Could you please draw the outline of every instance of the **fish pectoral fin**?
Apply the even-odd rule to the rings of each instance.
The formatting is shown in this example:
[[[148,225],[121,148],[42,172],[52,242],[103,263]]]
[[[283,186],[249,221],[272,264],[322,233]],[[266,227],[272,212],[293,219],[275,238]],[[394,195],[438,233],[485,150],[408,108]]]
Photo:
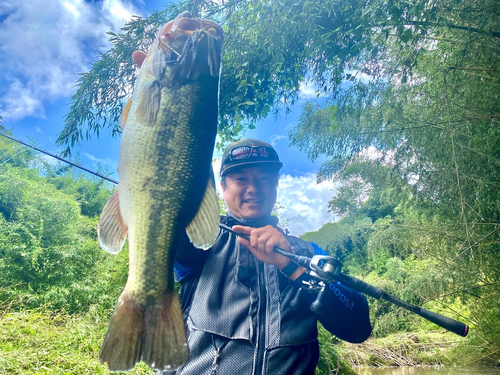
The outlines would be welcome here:
[[[209,180],[202,202],[196,215],[189,225],[186,228],[187,235],[195,247],[206,250],[212,246],[216,239],[219,232],[220,209],[217,196],[213,182]]]
[[[99,242],[102,248],[109,252],[114,254],[119,252],[122,248],[125,242],[128,229],[121,215],[119,205],[118,187],[106,204],[100,217],[97,231]]]

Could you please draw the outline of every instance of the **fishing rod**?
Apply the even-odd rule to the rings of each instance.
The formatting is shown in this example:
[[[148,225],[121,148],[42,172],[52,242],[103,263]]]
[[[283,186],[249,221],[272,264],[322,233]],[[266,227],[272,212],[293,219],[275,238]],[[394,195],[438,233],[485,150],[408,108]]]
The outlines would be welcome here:
[[[86,168],[70,161],[53,154],[52,154],[34,146],[28,144],[18,139],[12,137],[5,134],[0,133],[0,136],[2,136],[8,139],[16,142],[33,149],[37,151],[52,157],[58,160],[69,164],[75,167],[85,171],[115,184],[118,184],[118,181],[117,181],[93,171]]]
[[[311,258],[294,254],[279,248],[275,246],[274,251],[290,259],[298,265],[306,268],[308,274],[312,276],[313,280],[308,283],[307,288],[300,288],[297,297],[299,297],[301,292],[319,291],[318,296],[311,306],[312,310],[317,313],[321,312],[322,301],[325,294],[325,289],[328,284],[338,281],[352,289],[372,297],[378,300],[383,299],[389,302],[414,313],[442,327],[463,337],[467,336],[469,330],[468,325],[415,305],[410,304],[391,296],[381,289],[349,275],[341,274],[342,263],[334,257],[328,256],[316,255]],[[71,165],[115,184],[119,184],[117,181],[60,157],[47,152],[36,147],[25,143],[15,138],[0,133],[0,136],[4,137]],[[219,224],[220,228],[248,240],[251,238],[247,235],[236,232],[229,227],[223,224]],[[296,298],[291,304],[298,305],[299,298]]]
[[[298,297],[296,301],[292,301],[292,304],[298,305],[300,293],[306,291],[306,292],[319,291],[316,299],[311,305],[311,310],[316,313],[322,312],[322,304],[325,297],[325,290],[330,283],[338,282],[350,288],[379,300],[382,299],[416,314],[446,329],[463,337],[467,336],[469,329],[468,325],[453,319],[415,305],[410,304],[399,299],[391,296],[382,289],[371,285],[363,281],[352,276],[341,273],[342,263],[334,257],[322,255],[316,255],[312,257],[300,256],[277,247],[275,247],[274,251],[288,258],[299,266],[306,268],[306,272],[313,277],[313,281],[306,284],[304,288],[299,289]],[[236,232],[229,227],[223,224],[219,224],[220,228],[250,241],[250,236]]]

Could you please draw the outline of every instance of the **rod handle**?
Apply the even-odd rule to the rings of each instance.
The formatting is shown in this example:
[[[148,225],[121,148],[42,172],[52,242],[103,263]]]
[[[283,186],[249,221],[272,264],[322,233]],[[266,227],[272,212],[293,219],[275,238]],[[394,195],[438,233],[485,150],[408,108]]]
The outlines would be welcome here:
[[[463,337],[467,336],[469,329],[468,325],[448,317],[435,313],[424,308],[420,308],[420,310],[417,314],[426,319],[436,324],[441,327],[442,327]]]

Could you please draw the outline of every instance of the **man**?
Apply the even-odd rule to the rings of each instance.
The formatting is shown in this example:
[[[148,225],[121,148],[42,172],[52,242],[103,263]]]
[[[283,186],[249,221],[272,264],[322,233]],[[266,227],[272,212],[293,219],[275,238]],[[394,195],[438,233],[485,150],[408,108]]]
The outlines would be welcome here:
[[[362,342],[371,334],[367,301],[361,294],[337,283],[326,288],[321,311],[312,312],[310,307],[317,297],[315,293],[297,293],[303,281],[310,278],[303,267],[298,267],[286,257],[273,251],[276,246],[287,251],[294,251],[310,257],[317,254],[327,254],[316,245],[285,234],[277,225],[277,220],[271,213],[276,199],[279,174],[282,165],[277,154],[270,144],[256,140],[247,139],[229,145],[223,155],[221,170],[221,182],[224,198],[228,208],[227,216],[221,217],[221,222],[231,227],[234,231],[250,236],[250,241],[222,229],[215,243],[208,251],[201,251],[188,244],[188,238],[178,252],[176,262],[176,275],[181,284],[181,300],[184,317],[188,327],[189,360],[176,374],[313,374],[319,358],[317,335],[317,320],[339,338],[353,342]]]

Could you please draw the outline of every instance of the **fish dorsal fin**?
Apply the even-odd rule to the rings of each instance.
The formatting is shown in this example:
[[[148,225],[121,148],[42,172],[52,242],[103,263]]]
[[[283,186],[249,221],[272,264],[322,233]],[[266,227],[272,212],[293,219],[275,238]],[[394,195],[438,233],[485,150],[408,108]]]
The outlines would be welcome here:
[[[196,215],[189,225],[185,228],[188,236],[195,247],[206,250],[212,246],[216,239],[219,232],[220,209],[217,196],[213,182],[209,180],[201,205]]]
[[[128,229],[121,215],[119,207],[119,202],[118,187],[106,204],[100,217],[97,231],[100,245],[105,250],[113,254],[118,253],[122,248],[125,242]]]
[[[132,104],[132,97],[131,97],[123,108],[121,114],[120,122],[122,131],[124,130],[125,126]]]

